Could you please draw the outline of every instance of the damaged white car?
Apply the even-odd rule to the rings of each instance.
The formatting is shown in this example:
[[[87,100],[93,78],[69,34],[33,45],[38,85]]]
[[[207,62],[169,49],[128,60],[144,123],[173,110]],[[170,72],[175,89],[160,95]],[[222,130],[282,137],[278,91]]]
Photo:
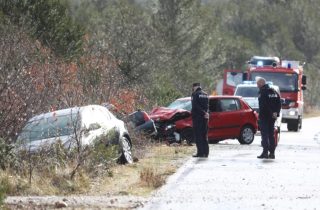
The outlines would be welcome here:
[[[98,105],[88,105],[88,106],[68,108],[38,115],[31,118],[22,130],[17,139],[17,143],[21,149],[21,147],[30,152],[34,152],[39,149],[49,146],[60,141],[63,146],[68,149],[77,147],[81,147],[92,144],[97,140],[102,141],[107,146],[116,145],[117,151],[117,158],[120,163],[133,163],[132,152],[132,143],[128,132],[123,121],[118,119],[105,107]]]

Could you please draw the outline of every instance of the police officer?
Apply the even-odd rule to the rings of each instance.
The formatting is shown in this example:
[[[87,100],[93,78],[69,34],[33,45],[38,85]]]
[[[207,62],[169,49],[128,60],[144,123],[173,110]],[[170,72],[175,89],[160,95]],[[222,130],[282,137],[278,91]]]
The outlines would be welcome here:
[[[197,149],[197,153],[192,156],[194,157],[208,157],[209,153],[209,147],[207,138],[208,124],[209,115],[208,110],[208,96],[202,89],[200,85],[200,83],[193,83],[193,92],[191,97],[192,101],[192,117],[193,127],[194,137],[196,144]]]
[[[259,125],[261,133],[263,151],[261,155],[256,157],[262,159],[275,159],[275,148],[274,127],[275,121],[279,116],[281,105],[280,97],[279,93],[272,88],[267,84],[265,79],[261,77],[257,77],[256,82],[259,89],[259,94],[258,98],[259,104]]]

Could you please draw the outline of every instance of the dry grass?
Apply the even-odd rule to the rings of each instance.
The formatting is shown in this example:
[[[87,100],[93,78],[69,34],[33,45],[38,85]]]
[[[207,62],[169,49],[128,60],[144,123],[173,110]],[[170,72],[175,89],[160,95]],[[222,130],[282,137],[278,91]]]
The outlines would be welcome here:
[[[157,188],[161,186],[165,183],[165,178],[162,174],[158,173],[156,169],[154,168],[144,168],[140,173],[140,179],[142,186],[152,187],[153,188]]]
[[[66,173],[52,173],[51,175],[35,174],[33,177],[31,186],[29,183],[28,178],[22,177],[18,175],[11,174],[13,173],[0,171],[0,180],[6,183],[7,187],[6,191],[8,195],[53,195],[62,194],[77,193],[86,192],[90,185],[90,179],[85,173],[81,173],[73,180],[70,179],[70,176],[67,176]]]
[[[167,177],[175,172],[178,167],[184,162],[187,156],[189,157],[195,148],[188,146],[170,146],[160,143],[145,144],[143,148],[139,150],[138,161],[129,165],[113,165],[108,168],[96,166],[96,171],[89,173],[85,171],[79,171],[72,180],[69,175],[73,167],[69,166],[53,169],[49,173],[46,171],[39,171],[33,173],[32,182],[30,186],[27,176],[21,176],[10,171],[0,171],[0,181],[3,179],[7,186],[7,195],[62,195],[81,194],[83,193],[91,195],[128,195],[147,196],[155,189],[163,185]]]
[[[142,159],[135,163],[130,165],[120,165],[116,166],[112,169],[113,173],[113,177],[102,177],[93,184],[89,194],[102,195],[108,194],[113,195],[129,195],[146,196],[152,192],[155,189],[163,185],[167,177],[175,172],[177,168],[183,164],[186,158],[191,155],[194,150],[194,147],[182,146],[175,147],[158,144],[149,147],[148,151]]]

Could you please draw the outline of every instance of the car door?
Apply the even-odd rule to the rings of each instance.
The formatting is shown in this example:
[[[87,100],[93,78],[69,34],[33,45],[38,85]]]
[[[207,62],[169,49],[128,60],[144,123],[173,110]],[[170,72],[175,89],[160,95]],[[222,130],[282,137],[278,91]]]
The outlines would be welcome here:
[[[102,134],[104,129],[100,119],[101,117],[101,113],[93,106],[88,106],[82,109],[82,122],[83,126],[82,139],[82,143],[86,145],[89,144],[90,144]]]
[[[238,99],[230,98],[217,98],[209,101],[210,118],[208,125],[208,140],[221,140],[229,138],[235,138],[239,136],[240,130],[240,125],[241,115],[240,104]]]
[[[121,131],[121,125],[122,121],[118,120],[107,108],[103,107],[99,107],[98,109],[100,113],[100,120],[103,125],[104,128],[106,129],[104,133],[105,134],[108,136],[107,140],[110,141],[106,144],[112,143],[110,144],[116,144],[118,143]]]

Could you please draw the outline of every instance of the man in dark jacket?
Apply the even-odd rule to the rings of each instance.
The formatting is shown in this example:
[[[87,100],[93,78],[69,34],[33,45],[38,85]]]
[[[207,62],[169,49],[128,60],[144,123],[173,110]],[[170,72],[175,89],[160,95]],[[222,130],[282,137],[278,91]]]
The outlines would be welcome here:
[[[196,144],[197,149],[197,153],[192,156],[194,157],[208,157],[209,153],[209,147],[207,138],[208,124],[209,115],[208,110],[208,97],[207,93],[203,92],[201,88],[200,83],[194,83],[193,86],[193,92],[191,97],[192,101],[192,117],[193,127],[194,137]]]
[[[274,128],[275,121],[279,115],[281,107],[281,102],[279,93],[272,88],[270,88],[265,79],[261,77],[256,78],[257,85],[259,89],[259,95],[258,99],[259,103],[259,125],[261,133],[263,151],[261,155],[256,157],[262,159],[275,159],[275,149]],[[268,151],[270,152],[268,155]]]

